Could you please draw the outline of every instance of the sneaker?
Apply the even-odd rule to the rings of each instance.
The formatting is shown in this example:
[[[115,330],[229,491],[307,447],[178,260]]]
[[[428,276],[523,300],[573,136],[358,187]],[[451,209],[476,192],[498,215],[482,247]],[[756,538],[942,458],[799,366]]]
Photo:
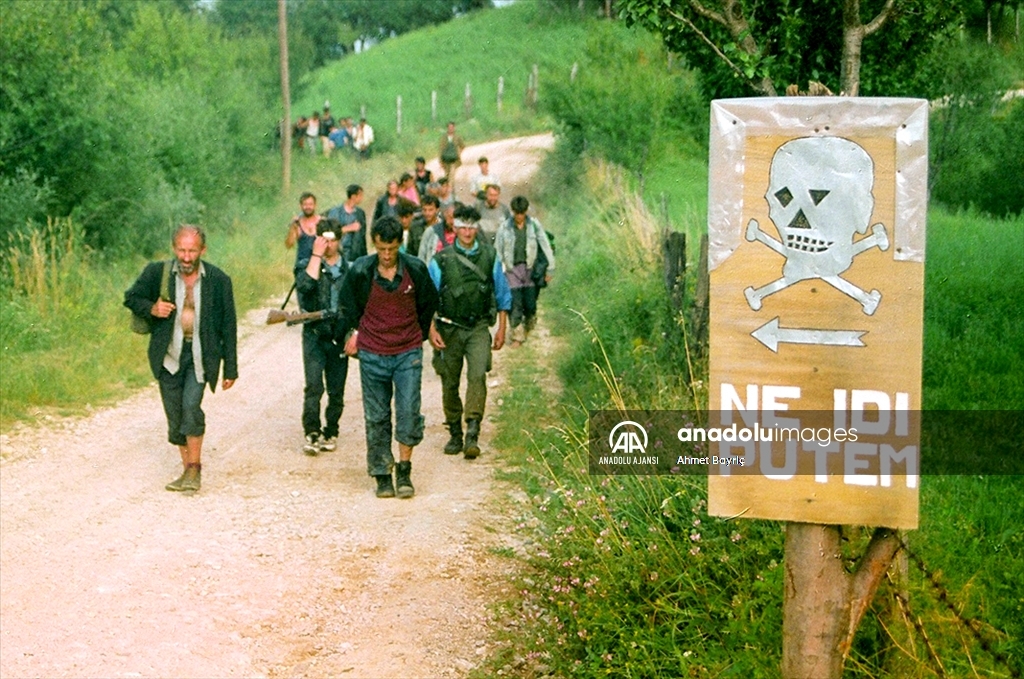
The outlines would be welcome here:
[[[411,461],[400,461],[396,466],[396,471],[395,475],[396,479],[397,495],[400,498],[409,498],[413,497],[415,491],[410,479],[411,471]]]
[[[336,450],[336,437],[332,436],[328,437],[325,437],[319,441],[319,451],[324,452],[328,452]]]
[[[376,497],[381,498],[391,498],[395,497],[395,489],[393,484],[391,474],[375,476],[377,483]]]
[[[303,452],[308,455],[313,456],[317,455],[320,450],[319,433],[312,433],[306,434],[305,443],[303,446]]]

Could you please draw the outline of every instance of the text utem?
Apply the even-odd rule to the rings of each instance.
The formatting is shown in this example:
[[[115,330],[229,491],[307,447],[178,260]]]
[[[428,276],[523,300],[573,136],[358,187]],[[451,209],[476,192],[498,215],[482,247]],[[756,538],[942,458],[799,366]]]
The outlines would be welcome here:
[[[827,483],[840,479],[845,485],[892,487],[894,476],[910,488],[917,488],[920,467],[919,446],[911,423],[909,393],[899,392],[891,395],[883,391],[863,389],[834,389],[830,426],[836,431],[846,432],[846,436],[776,436],[774,441],[752,440],[719,441],[714,444],[720,457],[743,455],[746,467],[756,466],[764,477],[785,482],[800,474],[812,475],[817,483]],[[820,431],[822,411],[800,410],[801,386],[747,384],[741,393],[734,384],[722,383],[720,394],[720,414],[722,427],[738,422],[740,426],[781,429],[805,429],[805,424],[813,424],[812,430]],[[730,466],[720,466],[719,474],[730,475]],[[801,418],[815,419],[814,423],[804,423]]]

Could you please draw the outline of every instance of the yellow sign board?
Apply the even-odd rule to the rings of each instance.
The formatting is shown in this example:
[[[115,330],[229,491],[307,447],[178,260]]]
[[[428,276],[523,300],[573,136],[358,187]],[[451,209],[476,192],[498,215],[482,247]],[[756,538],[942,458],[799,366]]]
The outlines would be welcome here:
[[[792,97],[713,101],[709,203],[710,341],[710,409],[723,429],[733,424],[777,432],[772,440],[720,441],[711,452],[726,460],[743,459],[743,466],[722,465],[709,476],[709,507],[712,514],[828,524],[862,524],[914,529],[918,519],[919,456],[925,223],[927,196],[927,101],[906,99]]]

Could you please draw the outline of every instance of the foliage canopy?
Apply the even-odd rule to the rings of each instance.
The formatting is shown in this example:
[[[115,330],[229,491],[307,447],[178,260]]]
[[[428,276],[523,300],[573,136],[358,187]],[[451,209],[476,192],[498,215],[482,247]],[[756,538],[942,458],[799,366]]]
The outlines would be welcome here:
[[[662,0],[619,0],[619,11],[629,24],[643,26],[660,34],[671,50],[684,56],[690,65],[699,69],[706,95],[711,98],[779,94],[790,84],[805,90],[809,81],[819,82],[838,94],[843,90],[841,76],[845,34],[856,24],[865,27],[887,11],[885,20],[875,32],[864,35],[861,47],[860,94],[896,96],[911,94],[917,82],[916,70],[936,39],[961,21],[963,0],[848,0],[844,3],[809,0],[693,0],[671,4]]]

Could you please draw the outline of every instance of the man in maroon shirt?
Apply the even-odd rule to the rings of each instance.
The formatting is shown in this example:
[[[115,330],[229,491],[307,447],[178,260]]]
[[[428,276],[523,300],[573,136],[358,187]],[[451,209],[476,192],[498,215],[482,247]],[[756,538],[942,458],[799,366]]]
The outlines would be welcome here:
[[[371,234],[376,253],[362,257],[354,262],[344,280],[340,296],[342,318],[340,331],[345,338],[345,353],[359,358],[366,431],[368,473],[377,480],[376,497],[395,497],[410,498],[415,492],[410,478],[412,450],[423,438],[424,420],[421,411],[422,342],[427,339],[432,318],[437,308],[438,295],[424,264],[416,258],[400,251],[403,233],[402,225],[390,216],[373,222]],[[392,432],[391,403],[393,394],[395,405],[394,438],[398,441],[399,461],[395,466],[391,448]],[[396,476],[392,482],[392,467]]]

